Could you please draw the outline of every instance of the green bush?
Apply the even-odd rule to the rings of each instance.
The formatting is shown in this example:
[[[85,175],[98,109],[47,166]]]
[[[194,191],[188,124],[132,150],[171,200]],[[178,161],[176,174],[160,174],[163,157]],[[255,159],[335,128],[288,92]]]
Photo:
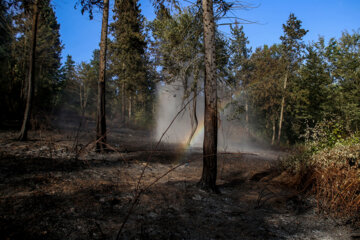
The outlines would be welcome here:
[[[356,132],[354,133],[350,133],[346,131],[344,125],[340,119],[334,120],[328,120],[321,122],[317,123],[313,128],[307,128],[305,132],[301,137],[305,139],[305,144],[310,152],[315,153],[324,149],[329,149],[337,145],[349,145],[353,144],[360,143],[360,134]]]
[[[334,121],[327,121],[318,124],[313,128],[308,130],[305,136],[305,144],[295,146],[293,152],[288,158],[281,161],[282,168],[299,179],[298,183],[307,183],[300,186],[302,190],[306,189],[314,193],[318,202],[319,209],[334,215],[353,217],[359,216],[360,212],[360,137],[358,132],[348,134],[344,129],[341,124]]]

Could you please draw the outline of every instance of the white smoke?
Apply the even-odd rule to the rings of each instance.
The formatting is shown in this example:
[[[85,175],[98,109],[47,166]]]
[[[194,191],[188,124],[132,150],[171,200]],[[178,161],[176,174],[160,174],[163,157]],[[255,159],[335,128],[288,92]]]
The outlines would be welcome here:
[[[227,116],[230,114],[231,108],[227,108],[224,110],[220,109],[220,118],[218,126],[218,151],[223,152],[255,152],[262,148],[248,132],[244,128],[238,120],[229,120]],[[175,83],[169,84],[159,84],[157,87],[158,91],[157,96],[157,105],[156,124],[155,139],[159,140],[174,118],[178,113],[190,99],[190,98],[183,100],[184,93],[184,89],[181,83]],[[192,103],[190,103],[186,108],[176,119],[164,136],[162,142],[168,143],[183,144],[188,140],[191,132],[191,125],[190,114]],[[199,121],[198,128],[203,128],[204,102],[204,96],[201,92],[197,97],[197,116]],[[204,136],[203,132],[198,129],[191,142],[190,147],[202,148]]]
[[[156,131],[155,138],[159,139],[168,127],[173,119],[189,100],[188,98],[183,101],[184,93],[184,89],[181,83],[174,83],[172,84],[158,84],[157,104],[156,125]],[[163,142],[172,143],[185,143],[188,139],[191,129],[190,110],[190,106],[192,106],[192,103],[187,105],[185,110],[181,112],[164,136]],[[197,114],[199,121],[199,126],[203,115],[203,101],[199,101],[200,99],[198,97],[197,106]],[[199,141],[192,142],[192,146],[201,146],[203,137],[199,137]]]

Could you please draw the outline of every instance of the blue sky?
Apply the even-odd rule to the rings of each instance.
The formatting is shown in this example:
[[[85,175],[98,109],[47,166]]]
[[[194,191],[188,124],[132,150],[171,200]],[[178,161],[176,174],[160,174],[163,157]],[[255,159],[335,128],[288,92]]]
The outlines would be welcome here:
[[[279,43],[279,38],[282,34],[282,24],[285,23],[290,13],[294,13],[303,23],[303,27],[309,31],[304,40],[307,42],[317,40],[319,36],[324,36],[326,41],[333,37],[339,38],[344,31],[360,30],[360,0],[248,0],[247,2],[252,4],[258,7],[248,10],[239,10],[231,12],[228,16],[237,16],[257,23],[244,25],[244,30],[253,48],[267,44]],[[68,54],[72,55],[75,62],[88,61],[91,59],[93,50],[99,47],[101,23],[101,12],[95,13],[94,19],[90,21],[87,15],[81,15],[80,10],[73,7],[76,0],[53,0],[57,17],[61,27],[60,28],[61,39],[66,48],[63,51],[63,59]],[[152,20],[155,16],[150,0],[140,0],[142,13],[148,20]],[[225,35],[229,36],[228,26],[224,26],[220,29]],[[232,22],[228,18],[225,22]]]

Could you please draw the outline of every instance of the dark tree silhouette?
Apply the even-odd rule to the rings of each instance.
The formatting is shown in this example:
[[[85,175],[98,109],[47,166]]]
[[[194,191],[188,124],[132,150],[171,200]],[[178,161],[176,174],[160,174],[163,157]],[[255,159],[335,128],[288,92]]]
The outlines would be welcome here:
[[[205,97],[204,134],[203,149],[203,170],[201,179],[198,185],[203,189],[215,192],[219,192],[216,186],[217,168],[217,134],[218,130],[217,117],[217,81],[216,76],[215,53],[215,26],[213,8],[213,0],[202,0],[203,16],[204,37],[205,57],[205,81],[204,85]]]
[[[97,139],[96,150],[98,152],[103,152],[106,147],[106,123],[105,100],[105,84],[106,64],[106,60],[107,38],[108,25],[109,7],[109,0],[104,0],[103,12],[102,25],[101,35],[100,50],[100,65],[99,74],[98,87],[97,108],[97,112],[96,135],[96,141]]]
[[[29,59],[29,70],[27,78],[28,78],[28,88],[26,102],[26,106],[22,125],[19,137],[17,138],[21,141],[27,140],[27,136],[28,132],[32,106],[34,92],[35,72],[35,59],[36,43],[38,23],[39,13],[38,4],[38,0],[34,0],[36,1],[33,4],[33,9],[32,30],[31,47]]]
[[[96,152],[103,152],[106,148],[106,124],[105,97],[106,61],[107,39],[108,28],[109,6],[109,0],[80,0],[76,3],[81,5],[81,12],[83,13],[87,11],[91,20],[93,17],[93,7],[96,6],[103,9],[102,24],[101,32],[100,51],[100,60],[98,85],[97,108],[96,131]]]

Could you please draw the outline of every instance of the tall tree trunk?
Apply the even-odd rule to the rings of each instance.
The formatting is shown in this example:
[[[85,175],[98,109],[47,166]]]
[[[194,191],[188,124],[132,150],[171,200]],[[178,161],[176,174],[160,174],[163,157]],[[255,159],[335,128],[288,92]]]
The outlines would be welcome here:
[[[20,97],[21,101],[25,99],[26,97],[26,93],[28,89],[28,81],[29,75],[26,75],[25,78],[21,79],[21,86]],[[27,37],[24,37],[24,39],[23,52],[26,53],[27,43]],[[26,73],[26,68],[25,61],[24,61],[20,64],[22,65],[21,67],[24,73],[25,71]],[[15,78],[15,70],[14,73],[12,76]],[[12,69],[14,70],[16,69],[13,65]],[[29,70],[28,73],[26,74],[29,74]],[[16,49],[12,50],[15,51],[15,50]]]
[[[126,103],[125,82],[122,82],[122,89],[121,104],[121,118],[122,124],[125,124],[125,119]]]
[[[249,122],[248,107],[248,103],[247,94],[245,94],[245,119],[246,129],[246,133],[249,135],[250,134],[249,129]]]
[[[97,112],[96,136],[97,143],[96,144],[96,152],[103,152],[106,147],[106,123],[105,100],[105,87],[106,61],[107,39],[108,20],[109,12],[109,0],[104,0],[103,16],[102,21],[101,37],[100,50],[100,64],[98,86]]]
[[[82,87],[83,89],[82,84],[80,84],[79,87],[79,97],[80,103],[81,111],[83,111],[83,92]]]
[[[38,0],[36,0],[33,7],[33,12],[32,31],[31,48],[29,62],[28,83],[28,88],[26,102],[26,106],[24,114],[24,117],[20,133],[18,139],[21,141],[27,140],[27,137],[30,119],[32,107],[33,97],[34,93],[35,71],[35,62],[36,40],[37,36],[38,20],[39,13],[38,4]]]
[[[245,110],[246,114],[245,118],[246,122],[246,127],[248,128],[249,119],[248,114],[248,102],[249,101],[245,100]]]
[[[129,122],[130,122],[132,114],[132,96],[130,96],[129,99],[129,103],[128,116]]]
[[[204,82],[205,102],[204,127],[203,156],[203,167],[202,176],[199,185],[201,188],[215,192],[219,192],[216,186],[217,170],[217,134],[218,130],[217,107],[217,89],[215,57],[215,28],[213,8],[213,0],[202,0],[203,16],[204,36],[205,58],[205,78]]]
[[[276,131],[276,122],[274,117],[272,125],[272,138],[271,145],[273,145],[275,141],[275,139],[276,135],[275,137]]]
[[[195,87],[193,93],[194,94],[193,99],[193,103],[192,112],[191,110],[189,114],[190,116],[191,125],[192,129],[190,135],[188,138],[186,145],[187,146],[189,146],[194,135],[198,126],[197,109],[197,87]]]
[[[288,76],[288,72],[286,70],[284,81],[284,85],[283,87],[284,91],[283,96],[281,101],[281,105],[279,121],[278,135],[278,139],[277,140],[279,144],[281,137],[282,124],[283,120],[283,116],[285,101],[285,93],[287,85]]]

